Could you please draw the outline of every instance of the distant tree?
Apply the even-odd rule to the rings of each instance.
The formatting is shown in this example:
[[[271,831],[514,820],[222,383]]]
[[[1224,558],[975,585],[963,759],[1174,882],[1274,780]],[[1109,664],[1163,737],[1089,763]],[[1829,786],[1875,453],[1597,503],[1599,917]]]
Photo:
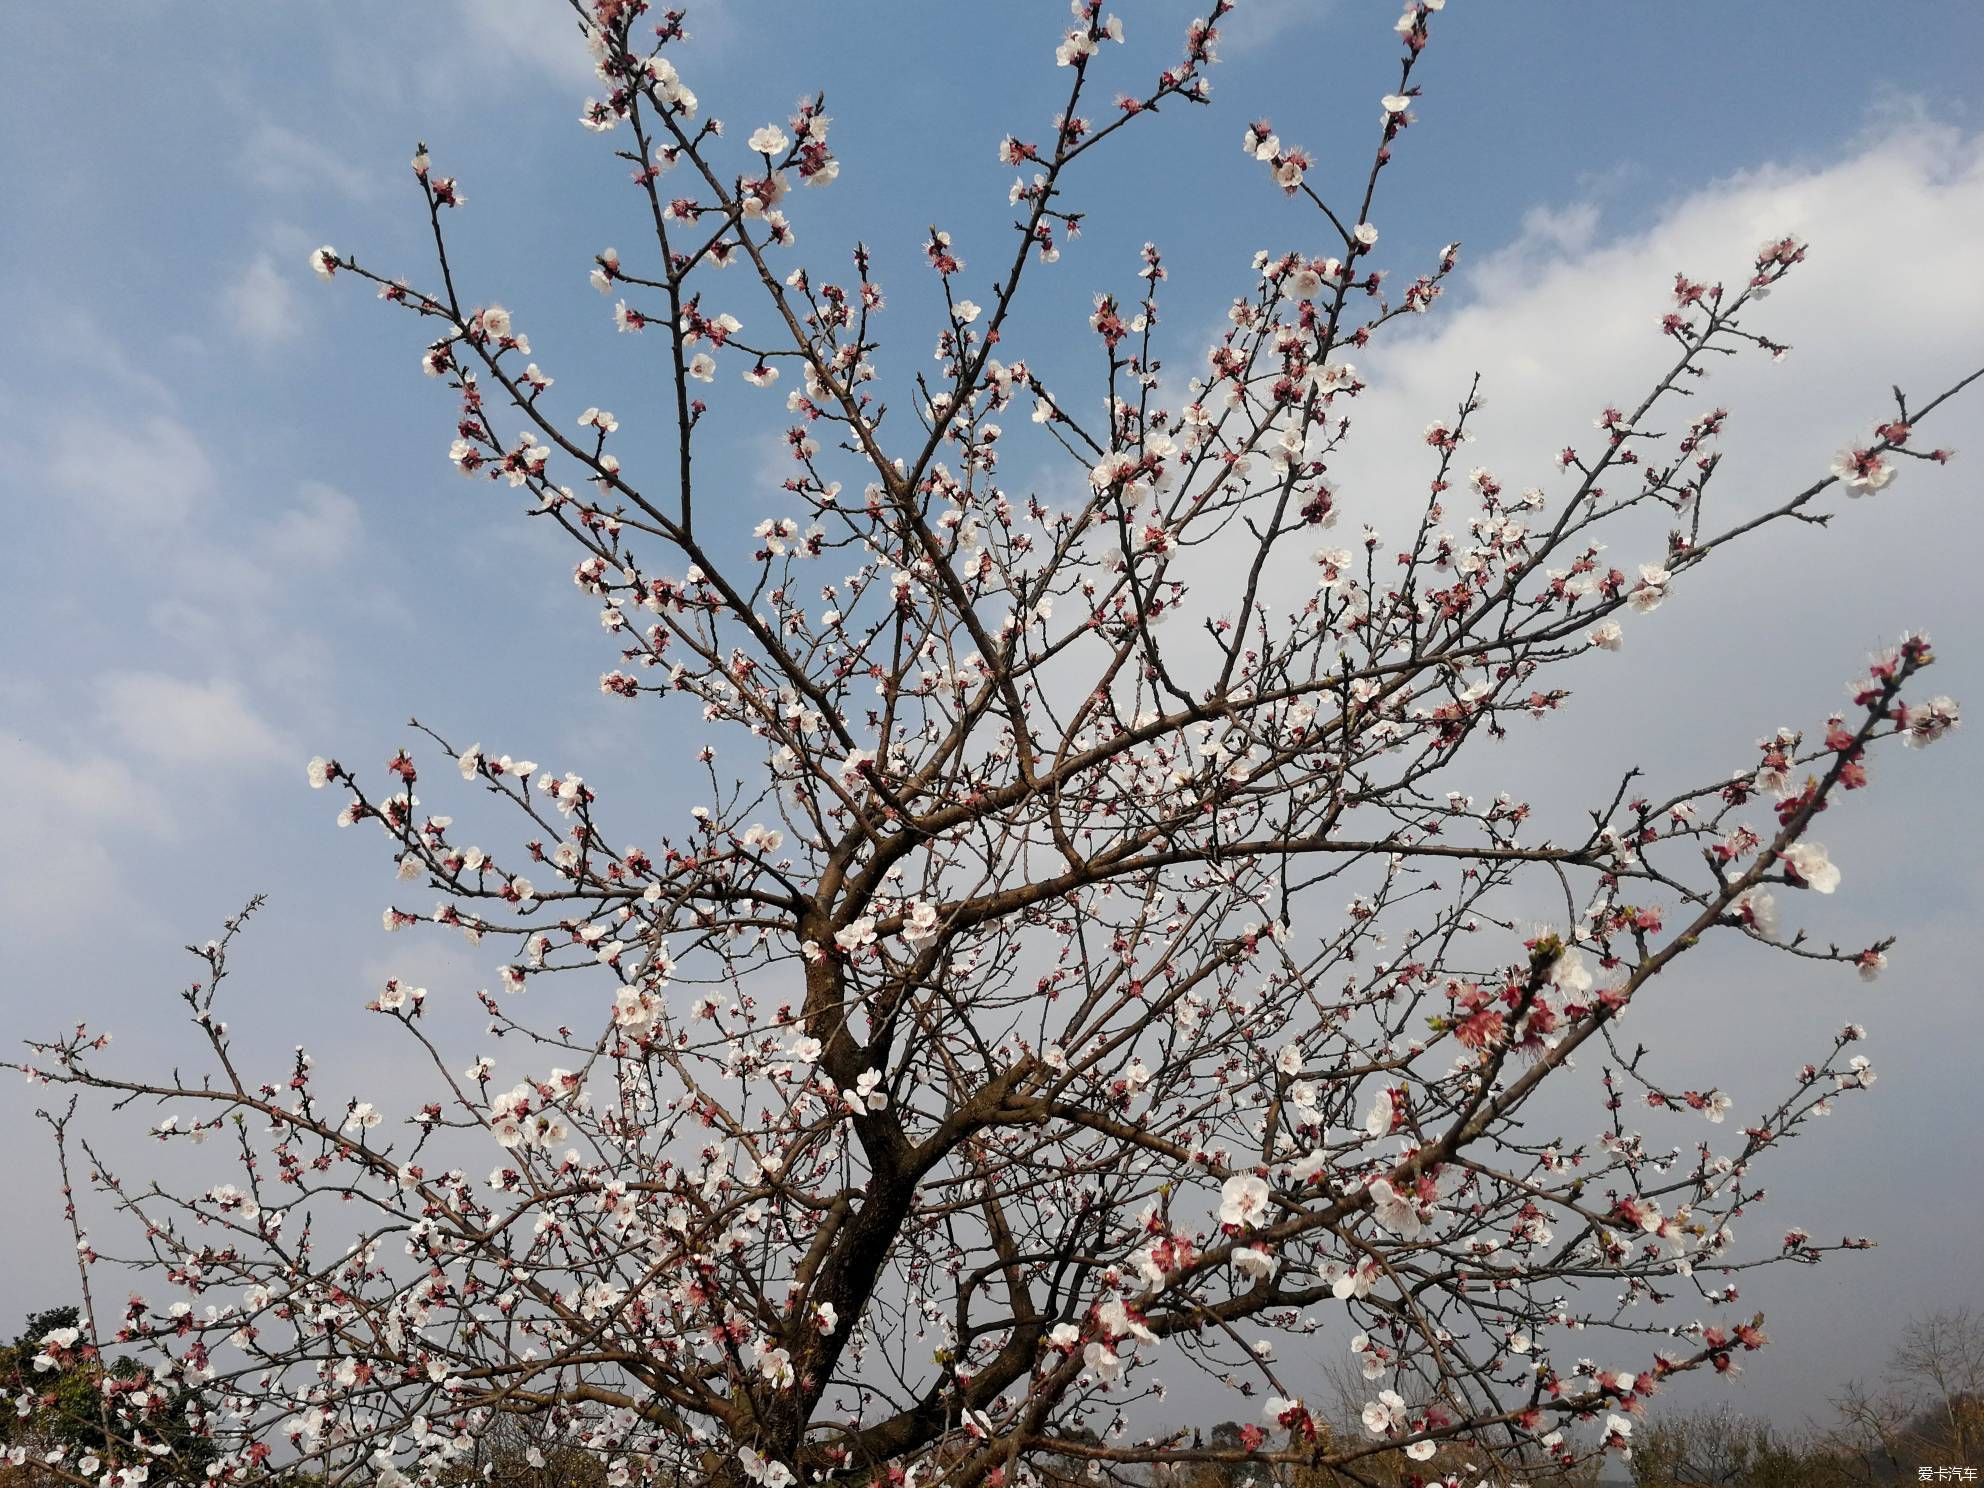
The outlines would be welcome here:
[[[1889,1359],[1888,1377],[1920,1405],[1912,1433],[1932,1444],[1944,1463],[1979,1467],[1978,1448],[1984,1437],[1984,1317],[1967,1304],[1918,1314],[1908,1319]]]
[[[11,1408],[0,1410],[0,1484],[56,1483],[76,1474],[90,1477],[111,1461],[168,1460],[177,1476],[194,1482],[213,1457],[200,1400],[182,1388],[163,1385],[130,1358],[103,1359],[84,1339],[80,1308],[68,1305],[29,1314],[24,1331],[10,1344],[0,1347],[0,1402]]]
[[[1826,1488],[1850,1481],[1828,1454],[1803,1437],[1724,1407],[1687,1414],[1658,1416],[1637,1434],[1631,1460],[1635,1483],[1642,1488]]]
[[[1825,1436],[1834,1457],[1855,1470],[1855,1482],[1871,1483],[1913,1479],[1922,1468],[1984,1468],[1984,1321],[1972,1307],[1960,1305],[1910,1316],[1890,1354],[1883,1385],[1871,1388],[1854,1381],[1834,1400],[1834,1421]]]
[[[1832,1420],[1822,1432],[1828,1452],[1853,1483],[1864,1485],[1896,1481],[1911,1469],[1917,1451],[1908,1423],[1915,1409],[1906,1399],[1891,1391],[1869,1391],[1858,1380],[1849,1382],[1832,1401]]]
[[[517,1470],[479,1455],[503,1422],[530,1474],[584,1453],[604,1485],[1001,1485],[1212,1470],[1300,1485],[1459,1473],[1506,1481],[1628,1450],[1644,1403],[1673,1374],[1729,1370],[1768,1340],[1735,1285],[1751,1269],[1865,1246],[1747,1223],[1773,1149],[1873,1081],[1858,1029],[1786,1015],[1771,1042],[1792,1073],[1745,1111],[1693,1064],[1707,1032],[1652,1050],[1617,1032],[1710,942],[1745,941],[1827,969],[1878,973],[1889,942],[1833,946],[1791,922],[1843,880],[1812,829],[1867,780],[1876,751],[1941,738],[1957,705],[1922,689],[1933,648],[1913,634],[1847,676],[1847,699],[1697,778],[1617,760],[1616,786],[1542,802],[1556,838],[1490,773],[1495,742],[1547,720],[1644,617],[1719,574],[1736,595],[1777,538],[1946,455],[1918,427],[1982,372],[1868,414],[1866,435],[1784,491],[1727,491],[1707,375],[1728,356],[1784,354],[1759,315],[1807,249],[1774,236],[1720,278],[1679,275],[1647,329],[1666,365],[1521,482],[1464,460],[1485,406],[1469,381],[1389,463],[1405,502],[1334,485],[1373,342],[1438,301],[1458,248],[1386,277],[1373,206],[1412,125],[1440,0],[1405,6],[1395,74],[1370,86],[1369,149],[1304,150],[1259,118],[1222,124],[1304,224],[1247,269],[1204,361],[1176,374],[1156,354],[1167,261],[1150,245],[1081,322],[1027,332],[1014,307],[1083,223],[1083,183],[1163,112],[1203,105],[1228,0],[1185,29],[1174,63],[1116,84],[1121,21],[1090,0],[1039,50],[1066,83],[1052,118],[972,144],[954,118],[905,121],[945,163],[982,149],[1018,173],[998,264],[936,224],[919,240],[937,313],[892,361],[872,253],[851,244],[846,275],[797,256],[795,186],[836,179],[824,96],[726,134],[683,76],[682,17],[627,0],[572,5],[601,82],[581,119],[619,150],[638,250],[591,252],[591,275],[654,364],[623,396],[556,394],[518,315],[474,285],[449,230],[465,194],[420,148],[411,175],[435,258],[419,277],[324,246],[314,266],[415,318],[458,468],[575,544],[574,578],[616,651],[605,694],[675,708],[657,768],[705,793],[678,830],[636,842],[582,775],[416,725],[382,778],[335,758],[308,766],[350,823],[380,830],[405,894],[385,928],[442,924],[502,962],[469,1015],[507,1062],[450,1034],[426,989],[388,980],[369,1007],[431,1070],[421,1087],[330,1089],[305,1051],[258,1070],[229,1026],[231,921],[184,993],[202,1067],[77,1026],[31,1045],[32,1078],[146,1108],[212,1179],[178,1189],[129,1178],[91,1150],[85,1173],[136,1241],[114,1249],[76,1222],[85,1278],[121,1262],[139,1290],[57,1350],[64,1369],[111,1345],[144,1359],[158,1390],[210,1391],[211,1476],[137,1453],[131,1401],[117,1399],[102,1474],[71,1451],[51,1467],[71,1481],[248,1483],[300,1472],[390,1488]],[[756,407],[790,463],[782,489],[744,519],[704,475],[718,407]],[[463,667],[505,654],[518,621],[508,595],[469,594],[433,646]],[[1681,680],[1738,698],[1759,657],[1743,633]],[[1360,1397],[1339,1430],[1306,1392],[1333,1359],[1355,1368]],[[1668,1150],[1637,1131],[1630,1108],[1699,1114],[1701,1139]],[[521,190],[497,204],[494,227],[543,207]],[[1245,1401],[1235,1441],[1193,1439]],[[893,107],[864,66],[853,106]],[[1221,1395],[1166,1403],[1159,1375]],[[1008,482],[1054,461],[1047,494]],[[1004,100],[970,65],[959,87]]]
[[[40,1340],[46,1337],[59,1338],[76,1330],[80,1310],[68,1305],[29,1314],[24,1331],[10,1344],[0,1348],[0,1389],[13,1408],[0,1413],[0,1440],[9,1449],[8,1466],[16,1470],[29,1470],[34,1460],[57,1448],[101,1454],[105,1441],[96,1367],[80,1360],[68,1367],[50,1368]]]
[[[1870,1390],[1855,1382],[1835,1398],[1830,1423],[1794,1430],[1741,1415],[1728,1407],[1658,1416],[1637,1433],[1632,1461],[1636,1482],[1646,1488],[1698,1488],[1726,1484],[1749,1488],[1858,1488],[1916,1480],[1921,1469],[1980,1467],[1976,1458],[1984,1376],[1984,1333],[1974,1309],[1960,1305],[1910,1316],[1890,1354],[1885,1388]]]

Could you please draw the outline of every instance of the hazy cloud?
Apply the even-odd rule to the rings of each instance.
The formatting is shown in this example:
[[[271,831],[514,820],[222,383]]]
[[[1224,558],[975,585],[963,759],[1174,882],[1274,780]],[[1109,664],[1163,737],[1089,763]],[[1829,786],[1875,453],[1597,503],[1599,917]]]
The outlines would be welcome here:
[[[236,683],[222,678],[200,683],[151,672],[122,672],[103,677],[98,687],[102,719],[136,755],[174,765],[263,767],[287,757],[290,752]]]
[[[282,514],[263,535],[262,548],[273,559],[287,564],[328,567],[343,561],[355,548],[363,526],[358,504],[333,486],[319,482],[307,482],[299,489],[297,505]]]
[[[52,485],[79,505],[84,515],[99,517],[107,536],[178,529],[193,519],[212,494],[215,474],[203,448],[192,432],[176,420],[157,414],[131,423],[90,412],[58,416],[51,431],[44,467]]]
[[[1237,58],[1260,51],[1282,39],[1290,32],[1321,20],[1333,9],[1332,0],[1248,0],[1219,25],[1221,56]]]
[[[460,31],[488,64],[518,66],[544,74],[557,82],[583,86],[597,83],[589,52],[581,39],[575,14],[559,0],[461,0],[457,7]]]
[[[270,191],[314,192],[325,186],[350,199],[364,201],[376,195],[379,183],[373,174],[347,162],[318,141],[266,118],[259,122],[242,145],[241,164],[251,183]]]
[[[302,329],[300,301],[294,282],[280,271],[271,253],[259,252],[225,294],[226,311],[236,332],[245,340],[269,347],[291,339]]]
[[[89,917],[128,907],[117,847],[135,835],[167,832],[171,820],[161,793],[119,759],[94,751],[70,752],[47,748],[23,737],[0,735],[0,776],[20,786],[11,796],[6,832],[0,838],[0,900],[6,904],[10,924],[58,934]]]

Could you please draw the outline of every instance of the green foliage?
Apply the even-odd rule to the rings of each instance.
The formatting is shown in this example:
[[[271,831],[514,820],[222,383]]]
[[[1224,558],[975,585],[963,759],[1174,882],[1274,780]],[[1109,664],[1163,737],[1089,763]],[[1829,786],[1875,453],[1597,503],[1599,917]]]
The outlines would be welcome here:
[[[20,1335],[0,1349],[0,1390],[10,1408],[0,1411],[0,1447],[26,1447],[31,1466],[17,1470],[0,1469],[0,1483],[12,1484],[56,1479],[33,1468],[32,1461],[60,1448],[70,1463],[91,1456],[107,1461],[124,1460],[133,1454],[132,1427],[106,1406],[105,1380],[140,1382],[146,1374],[132,1359],[112,1357],[107,1363],[82,1349],[74,1363],[52,1369],[36,1368],[35,1358],[43,1352],[42,1341],[51,1332],[79,1327],[80,1310],[72,1305],[31,1312]],[[163,1409],[148,1413],[140,1425],[146,1441],[169,1448],[163,1457],[147,1455],[153,1466],[152,1481],[199,1482],[214,1454],[212,1445],[194,1423],[197,1402],[181,1391],[172,1395]]]

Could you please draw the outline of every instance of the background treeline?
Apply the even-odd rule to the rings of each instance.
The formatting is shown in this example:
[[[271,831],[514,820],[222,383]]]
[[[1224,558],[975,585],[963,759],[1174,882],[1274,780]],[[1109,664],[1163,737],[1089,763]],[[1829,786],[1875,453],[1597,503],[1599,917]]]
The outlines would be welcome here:
[[[1908,1320],[1873,1385],[1849,1385],[1819,1418],[1800,1425],[1773,1423],[1724,1406],[1650,1413],[1635,1432],[1630,1479],[1640,1488],[1874,1488],[1927,1480],[1952,1481],[1949,1469],[1984,1469],[1984,1313],[1966,1306],[1926,1313]],[[76,1308],[32,1314],[20,1336],[0,1351],[0,1488],[51,1488],[76,1481],[43,1465],[49,1452],[62,1447],[71,1474],[80,1458],[104,1455],[116,1427],[103,1406],[105,1396],[141,1378],[127,1360],[86,1360],[52,1371],[34,1366],[44,1334],[77,1325]],[[526,1420],[499,1423],[479,1440],[439,1488],[607,1488],[606,1464],[583,1449],[535,1446]],[[1272,1478],[1276,1488],[1414,1488],[1452,1478],[1469,1484],[1502,1482],[1478,1451],[1454,1445],[1419,1463],[1394,1450],[1359,1460],[1354,1477],[1319,1469],[1281,1469]],[[1045,1488],[1094,1488],[1098,1482],[1149,1488],[1269,1488],[1268,1474],[1256,1466],[1190,1460],[1093,1475],[1089,1463],[1071,1458],[1040,1464]],[[200,1482],[210,1456],[198,1401],[178,1396],[146,1423],[145,1438],[160,1454],[154,1481]],[[1334,1402],[1335,1440],[1364,1443],[1356,1413],[1369,1386],[1347,1369],[1314,1393]],[[1217,1450],[1241,1447],[1241,1425],[1227,1421],[1193,1437],[1193,1445]],[[1549,1478],[1568,1488],[1600,1482],[1598,1464]],[[289,1477],[290,1488],[319,1488],[321,1478],[301,1472]],[[1621,1463],[1606,1466],[1606,1481],[1621,1482]],[[114,1456],[129,1457],[130,1439],[118,1437]]]

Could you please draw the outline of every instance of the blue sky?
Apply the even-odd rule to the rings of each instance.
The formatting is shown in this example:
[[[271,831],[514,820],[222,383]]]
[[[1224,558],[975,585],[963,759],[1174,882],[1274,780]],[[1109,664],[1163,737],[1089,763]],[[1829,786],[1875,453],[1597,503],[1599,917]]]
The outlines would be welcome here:
[[[272,905],[243,954],[243,1029],[262,1021],[272,1050],[307,1031],[329,1059],[366,1057],[357,1009],[386,973],[460,986],[490,975],[458,942],[381,942],[377,914],[393,888],[373,843],[339,835],[301,777],[310,753],[337,753],[376,771],[414,712],[448,733],[578,770],[616,795],[625,834],[650,836],[689,803],[656,781],[685,753],[672,716],[602,700],[595,678],[612,661],[557,541],[447,466],[448,400],[417,372],[418,328],[346,283],[315,283],[304,257],[320,241],[419,279],[427,268],[406,158],[423,137],[470,200],[452,227],[470,298],[508,304],[572,404],[613,406],[637,450],[658,389],[651,344],[619,335],[584,277],[593,252],[637,237],[622,166],[575,123],[588,69],[553,0],[127,8],[110,35],[54,5],[19,9],[0,66],[0,155],[12,197],[0,225],[5,544],[0,546],[0,758],[19,795],[0,835],[6,1033],[87,1017],[138,1041],[167,1037],[166,995],[191,968],[177,952],[260,889]],[[1984,348],[1984,305],[1970,269],[1984,216],[1975,59],[1984,53],[1984,11],[1969,5],[1586,6],[1453,0],[1419,79],[1427,91],[1377,210],[1381,265],[1416,274],[1442,242],[1464,239],[1469,267],[1439,316],[1382,357],[1361,458],[1376,489],[1389,445],[1484,371],[1496,468],[1541,467],[1658,346],[1638,341],[1675,269],[1723,274],[1783,219],[1816,242],[1811,283],[1782,292],[1792,363],[1731,381],[1733,462],[1761,487],[1808,473],[1877,413],[1891,380],[1928,393]],[[1965,930],[1983,911],[1963,734],[1943,751],[1884,767],[1880,802],[1829,834],[1858,892],[1826,934],[1896,924],[1908,936],[1877,999],[1829,982],[1785,994],[1817,1020],[1867,1022],[1886,1084],[1779,1174],[1783,1223],[1877,1232],[1887,1245],[1859,1269],[1766,1282],[1781,1340],[1741,1389],[1745,1406],[1802,1412],[1849,1372],[1870,1373],[1899,1313],[1946,1288],[1984,1211],[1971,1101],[1978,1050]],[[1051,66],[1063,5],[794,4],[693,7],[684,74],[739,135],[825,87],[843,177],[794,207],[802,262],[837,269],[856,235],[875,248],[897,378],[916,366],[932,335],[920,235],[941,224],[989,280],[1008,216],[999,135],[1039,137],[1064,81]],[[1512,775],[1578,779],[1580,759],[1639,749],[1716,770],[1776,723],[1822,717],[1863,651],[1917,625],[1944,643],[1948,692],[1984,697],[1984,628],[1966,600],[1977,537],[1975,466],[1960,463],[1832,535],[1796,534],[1636,649],[1630,678],[1595,680],[1573,747],[1512,764]],[[1236,146],[1253,117],[1317,152],[1324,182],[1363,168],[1395,70],[1389,3],[1243,4],[1206,110],[1169,108],[1073,186],[1089,228],[1035,285],[1012,341],[1046,366],[1096,289],[1128,290],[1142,241],[1166,250],[1168,354],[1183,366],[1246,279],[1253,249],[1324,248]],[[49,1162],[27,1144],[0,1314],[49,1302],[68,1288]],[[767,431],[726,385],[703,459],[736,536],[777,508]],[[1676,999],[1675,1026],[1729,1031],[1731,1070],[1772,1025],[1736,967]],[[1103,59],[1129,87],[1175,54],[1190,7],[1126,4],[1130,45]],[[1939,443],[1983,447],[1976,396],[1935,432]],[[1735,679],[1700,683],[1702,656],[1726,656]]]

